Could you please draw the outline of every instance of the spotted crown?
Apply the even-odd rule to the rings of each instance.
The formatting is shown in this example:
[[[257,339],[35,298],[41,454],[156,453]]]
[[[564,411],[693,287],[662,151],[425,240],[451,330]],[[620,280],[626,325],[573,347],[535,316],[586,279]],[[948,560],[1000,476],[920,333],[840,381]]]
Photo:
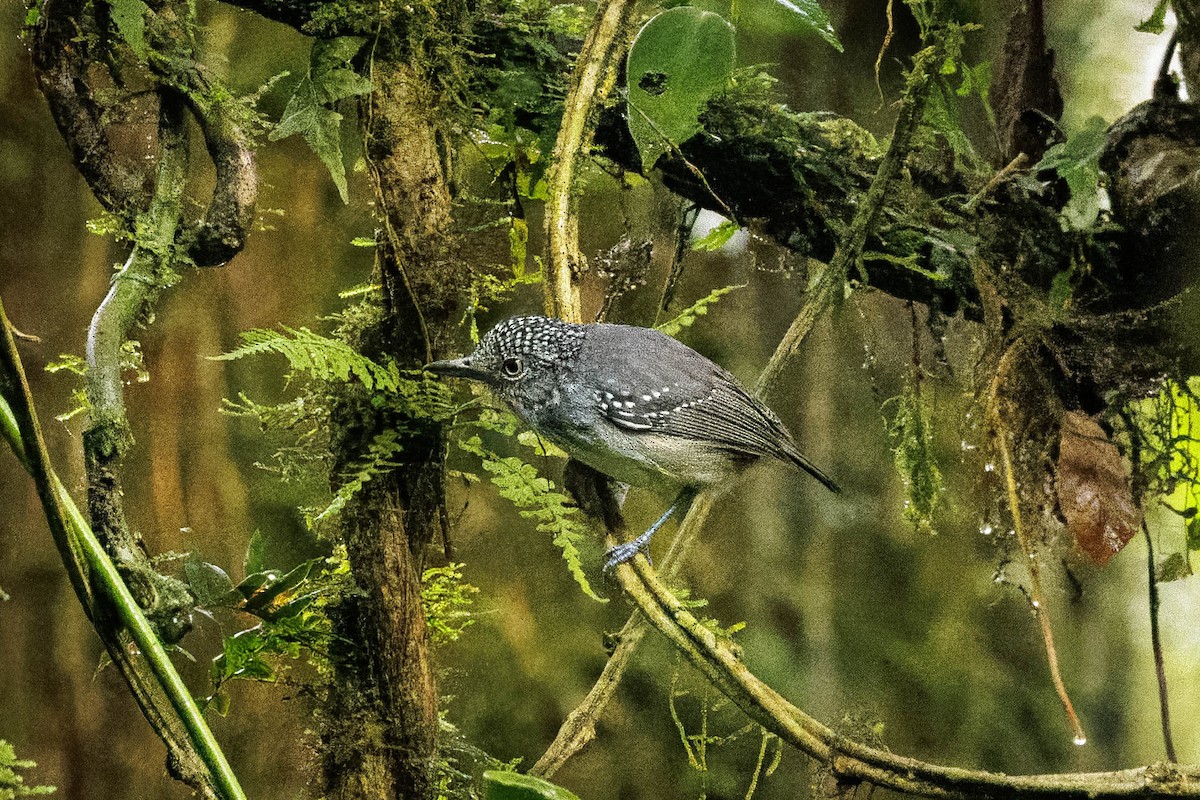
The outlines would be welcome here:
[[[583,344],[585,333],[583,326],[547,317],[530,315],[510,318],[499,323],[480,341],[479,350],[500,358],[516,355],[549,364],[570,362],[577,356]]]

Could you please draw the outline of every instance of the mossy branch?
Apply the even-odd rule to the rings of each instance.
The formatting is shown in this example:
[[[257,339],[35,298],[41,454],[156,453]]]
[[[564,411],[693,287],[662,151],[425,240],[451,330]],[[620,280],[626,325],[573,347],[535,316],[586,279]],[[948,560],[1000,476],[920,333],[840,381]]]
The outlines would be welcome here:
[[[628,33],[636,4],[631,0],[601,0],[595,19],[581,49],[564,105],[563,117],[554,148],[548,182],[548,199],[546,205],[546,225],[548,248],[545,285],[547,314],[573,322],[582,322],[579,282],[585,262],[579,248],[579,226],[575,193],[575,182],[580,158],[586,154],[592,140],[596,107],[604,102],[616,79],[618,62],[627,45]]]
[[[3,308],[0,302],[0,433],[34,480],[58,551],[83,608],[155,729],[167,747],[172,773],[206,796],[223,800],[244,800],[245,796],[219,745],[154,630],[116,568],[50,464],[24,371]],[[135,660],[131,653],[138,652],[143,660]]]
[[[931,764],[856,742],[840,735],[785,699],[751,671],[729,645],[703,624],[668,591],[641,554],[630,563],[620,566],[616,573],[619,584],[652,626],[670,640],[701,673],[761,727],[827,766],[842,783],[867,783],[909,794],[940,798],[1073,798],[1200,797],[1200,767],[1159,764],[1121,771],[1017,776]]]

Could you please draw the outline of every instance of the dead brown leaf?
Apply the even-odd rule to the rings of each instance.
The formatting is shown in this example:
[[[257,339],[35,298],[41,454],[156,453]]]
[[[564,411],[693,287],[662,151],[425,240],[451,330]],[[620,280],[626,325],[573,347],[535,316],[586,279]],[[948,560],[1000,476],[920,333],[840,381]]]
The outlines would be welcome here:
[[[1059,505],[1077,547],[1098,565],[1103,566],[1130,540],[1141,524],[1142,510],[1134,501],[1129,473],[1125,461],[1102,427],[1088,415],[1077,411],[1068,411],[1062,418],[1058,458],[1056,466],[1056,486]]]

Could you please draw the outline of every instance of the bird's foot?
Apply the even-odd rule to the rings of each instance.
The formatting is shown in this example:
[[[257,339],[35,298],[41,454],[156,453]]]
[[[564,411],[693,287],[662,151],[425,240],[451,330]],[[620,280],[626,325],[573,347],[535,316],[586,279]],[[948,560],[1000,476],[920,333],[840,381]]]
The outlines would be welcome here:
[[[644,553],[648,562],[653,563],[651,557],[649,546],[649,536],[643,535],[631,541],[614,546],[607,553],[604,568],[605,574],[611,574],[619,565],[629,562],[640,552]]]

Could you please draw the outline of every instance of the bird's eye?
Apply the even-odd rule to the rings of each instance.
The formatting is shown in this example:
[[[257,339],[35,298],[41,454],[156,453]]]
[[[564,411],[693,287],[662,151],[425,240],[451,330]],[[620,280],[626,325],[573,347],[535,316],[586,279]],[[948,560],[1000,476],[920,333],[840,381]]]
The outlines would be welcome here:
[[[519,376],[522,372],[522,363],[520,359],[515,357],[511,357],[504,359],[501,365],[501,370],[506,377],[514,378]]]

